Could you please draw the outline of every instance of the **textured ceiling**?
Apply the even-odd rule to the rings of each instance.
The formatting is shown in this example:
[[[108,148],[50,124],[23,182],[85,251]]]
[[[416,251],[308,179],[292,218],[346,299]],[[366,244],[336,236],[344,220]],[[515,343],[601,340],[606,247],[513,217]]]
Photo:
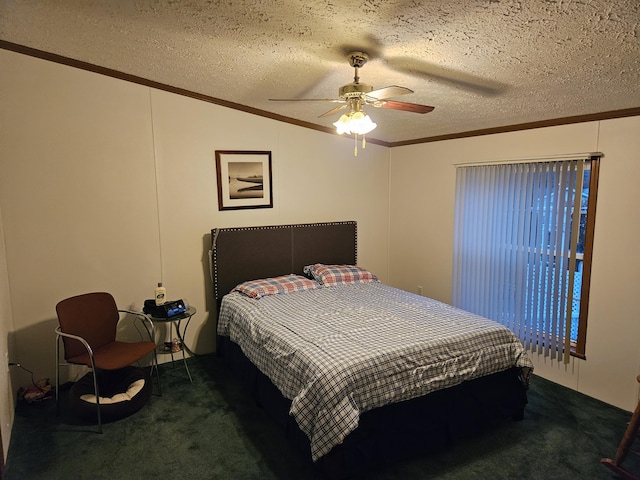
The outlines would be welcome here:
[[[425,115],[368,107],[368,112],[379,125],[369,136],[391,144],[452,134],[640,107],[640,2],[636,0],[530,0],[449,0],[403,1],[395,0],[211,0],[207,1],[149,0],[58,0],[54,1],[0,0],[0,39],[215,98],[329,128],[337,116],[317,118],[336,104],[316,102],[270,102],[268,98],[337,98],[339,86],[352,81],[354,72],[345,58],[350,50],[363,50],[372,57],[360,72],[361,81],[377,88],[390,85],[406,86],[416,92],[396,100],[435,106],[435,110]]]

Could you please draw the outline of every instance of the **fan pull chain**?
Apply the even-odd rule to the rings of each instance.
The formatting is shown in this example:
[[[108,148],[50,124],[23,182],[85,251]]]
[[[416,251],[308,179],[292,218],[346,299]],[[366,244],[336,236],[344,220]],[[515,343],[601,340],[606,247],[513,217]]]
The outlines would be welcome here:
[[[356,132],[354,135],[354,156],[357,157],[358,155],[358,135]],[[366,147],[366,135],[362,135],[362,148],[365,149]]]

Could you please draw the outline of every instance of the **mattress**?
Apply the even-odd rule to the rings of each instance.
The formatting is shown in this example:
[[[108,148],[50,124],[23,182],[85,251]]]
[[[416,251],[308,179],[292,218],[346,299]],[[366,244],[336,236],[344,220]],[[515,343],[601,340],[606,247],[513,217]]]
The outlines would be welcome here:
[[[291,402],[290,414],[310,440],[312,460],[318,460],[358,427],[360,414],[375,408],[417,397],[480,377],[516,367],[522,370],[521,381],[526,384],[533,366],[518,339],[505,327],[495,322],[431,299],[390,287],[379,282],[340,285],[290,293],[266,296],[256,300],[235,291],[223,297],[219,313],[218,334],[229,337]]]

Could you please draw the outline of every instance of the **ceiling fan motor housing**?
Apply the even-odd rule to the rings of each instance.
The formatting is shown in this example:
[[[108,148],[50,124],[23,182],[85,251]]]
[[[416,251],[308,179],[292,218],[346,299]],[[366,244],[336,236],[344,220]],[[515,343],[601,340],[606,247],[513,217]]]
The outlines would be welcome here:
[[[361,83],[350,83],[340,87],[339,92],[339,97],[344,98],[359,97],[372,91],[373,87],[369,85]]]

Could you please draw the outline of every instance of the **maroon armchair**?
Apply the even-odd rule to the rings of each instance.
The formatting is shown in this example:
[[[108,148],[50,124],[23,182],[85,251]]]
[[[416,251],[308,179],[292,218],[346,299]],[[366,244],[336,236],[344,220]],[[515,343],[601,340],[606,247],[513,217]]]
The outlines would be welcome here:
[[[56,401],[59,406],[59,367],[65,365],[84,365],[91,368],[93,375],[93,383],[96,400],[99,433],[102,433],[102,421],[100,412],[98,375],[101,370],[119,370],[141,360],[152,353],[152,368],[156,369],[159,393],[160,383],[156,353],[155,330],[152,322],[144,313],[127,310],[119,310],[112,295],[104,292],[95,292],[71,297],[59,302],[56,306],[59,325],[56,329]],[[134,325],[142,339],[138,342],[124,342],[116,340],[117,327],[123,313],[135,315]],[[64,343],[64,363],[60,359],[60,339]],[[141,323],[150,340],[145,340],[137,323]]]

